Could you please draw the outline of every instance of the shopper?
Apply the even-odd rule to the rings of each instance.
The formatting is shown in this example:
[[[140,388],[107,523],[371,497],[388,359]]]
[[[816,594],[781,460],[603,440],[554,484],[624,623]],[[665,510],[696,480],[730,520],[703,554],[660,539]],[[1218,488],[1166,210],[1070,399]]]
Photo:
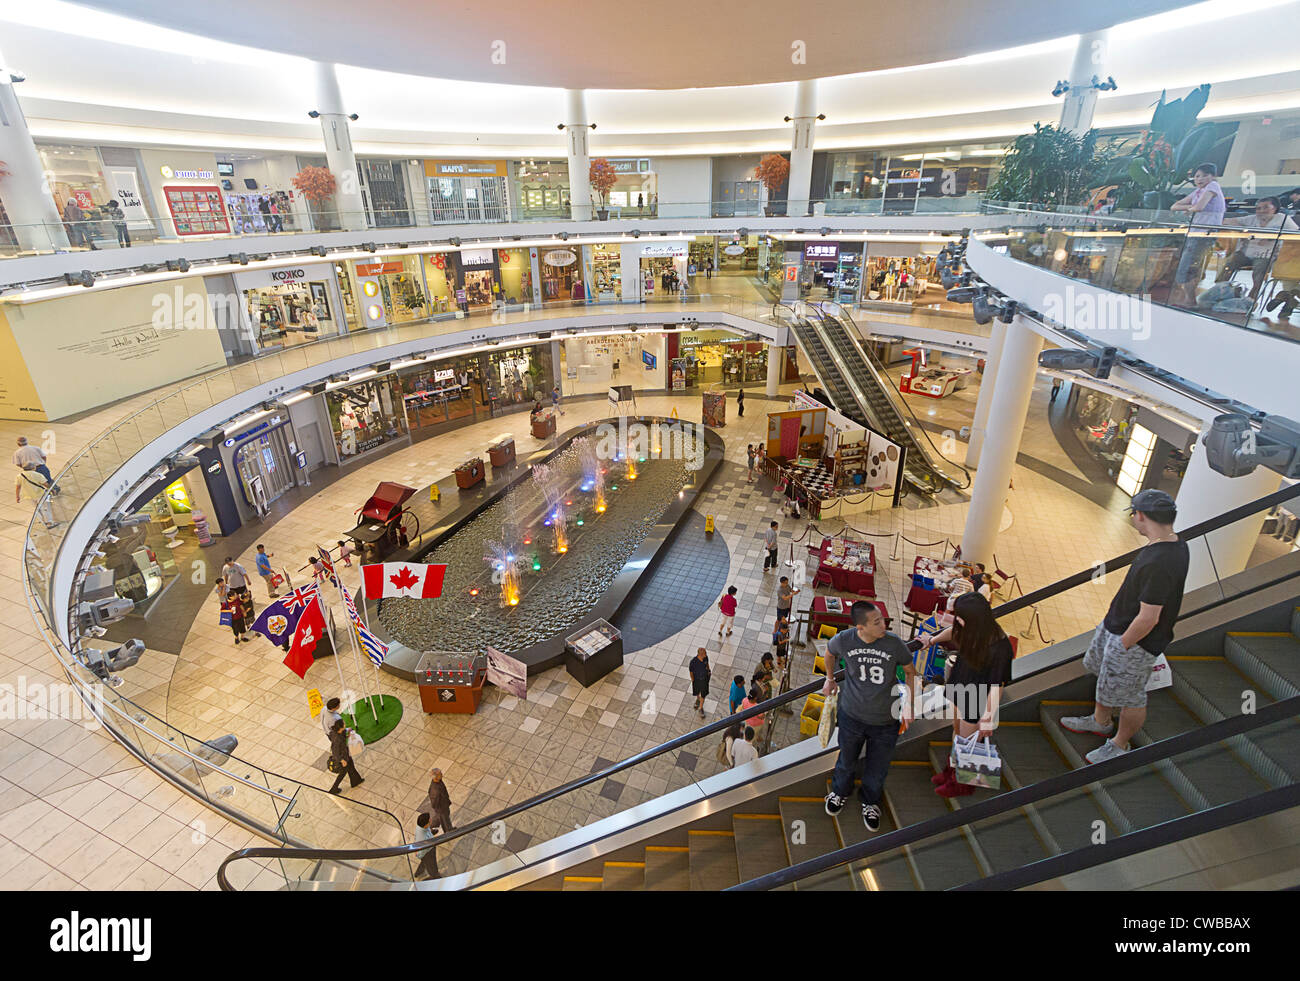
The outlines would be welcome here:
[[[714,268],[714,264],[712,258],[706,258],[705,265],[706,279],[711,279]]]
[[[40,447],[29,444],[26,436],[18,436],[17,441],[17,449],[13,456],[14,465],[24,472],[35,472],[43,477],[46,489],[50,489],[57,495],[60,491],[54,484],[45,453]]]
[[[274,554],[266,552],[264,544],[258,544],[256,547],[255,566],[265,585],[270,599],[276,598],[278,594],[274,584],[275,574],[270,561]]]
[[[1193,175],[1194,190],[1170,206],[1170,211],[1188,213],[1190,226],[1222,226],[1226,208],[1226,201],[1217,179],[1217,169],[1213,163],[1203,163],[1197,167]],[[1193,306],[1195,301],[1195,288],[1203,273],[1203,261],[1208,250],[1216,241],[1212,233],[1192,235],[1189,227],[1182,249],[1175,276],[1175,283],[1170,295],[1170,302],[1183,306]]]
[[[333,697],[326,702],[324,711],[322,713],[322,726],[327,738],[329,738],[335,723],[339,721],[342,717],[339,711],[341,703],[339,697]]]
[[[90,237],[84,213],[75,197],[70,196],[65,204],[63,212],[63,218],[67,226],[69,241],[72,246],[86,246],[93,250],[97,249]]]
[[[343,540],[336,540],[339,547],[339,558],[346,567],[351,567],[351,556],[355,553],[356,549],[351,542],[346,542]]]
[[[436,859],[436,846],[430,846],[423,853],[415,874],[416,879],[434,879],[441,878]],[[437,833],[436,829],[430,827],[431,823],[431,815],[428,811],[420,813],[417,817],[417,831],[415,837],[415,841],[428,841],[434,839]]]
[[[751,684],[746,696],[742,701],[738,712],[742,713],[762,703],[761,693],[757,685]],[[746,716],[743,720],[746,725],[752,727],[756,733],[761,732],[766,716],[760,712]]]
[[[746,696],[746,689],[744,685],[744,675],[737,674],[733,678],[733,682],[730,689],[729,696],[729,714],[733,715],[737,713]]]
[[[745,393],[743,387],[738,391],[737,400],[737,418],[743,418],[744,412]]]
[[[721,637],[725,628],[726,636],[732,636],[734,620],[737,610],[737,587],[729,586],[726,593],[721,598],[718,605],[721,612],[721,620],[717,635]]]
[[[723,758],[728,768],[734,767],[733,749],[738,741],[743,741],[743,726],[737,723],[730,726],[724,733],[721,749]]]
[[[120,247],[131,247],[131,242],[126,217],[118,202],[114,199],[109,201],[106,206],[107,216],[114,226]]]
[[[759,755],[756,745],[757,734],[754,728],[746,726],[743,732],[743,738],[735,740],[731,746],[732,768],[738,767],[758,759]]]
[[[851,792],[859,761],[865,746],[865,758],[859,791],[864,825],[871,832],[879,831],[883,788],[902,721],[909,722],[913,715],[913,700],[919,686],[911,652],[901,638],[887,631],[883,615],[871,601],[858,601],[850,608],[854,625],[841,631],[827,643],[827,675],[822,694],[829,696],[840,687],[835,678],[839,659],[844,662],[844,679],[837,710],[839,753],[830,791],[825,798],[825,811],[832,816],[839,814]],[[901,667],[904,672],[906,690],[900,706],[895,706],[896,671]]]
[[[250,614],[241,594],[229,589],[225,595],[221,609],[225,613],[229,613],[231,622],[230,623],[236,647],[242,642],[247,642],[247,632],[246,617]]]
[[[772,641],[777,661],[778,668],[783,669],[787,658],[790,635],[789,618],[788,616],[778,616],[777,622],[772,635]]]
[[[350,778],[350,787],[355,788],[365,781],[355,768],[348,743],[349,730],[345,727],[343,721],[340,719],[334,723],[330,733],[331,746],[330,771],[336,773],[336,780],[328,792],[336,795],[340,793],[340,786],[345,775]]]
[[[953,625],[932,637],[922,633],[920,639],[923,646],[934,644],[956,647],[956,654],[949,654],[945,682],[945,697],[953,709],[953,737],[968,738],[978,732],[982,738],[989,739],[997,725],[998,710],[1004,687],[1011,683],[1014,654],[1010,641],[995,619],[987,599],[977,593],[964,593],[953,600]],[[949,763],[943,771],[932,779],[938,794],[945,797],[964,796],[973,792],[974,788],[957,782],[954,767]]]
[[[1259,237],[1251,236],[1241,239],[1237,249],[1228,256],[1216,278],[1218,282],[1230,281],[1238,270],[1249,268],[1252,272],[1252,286],[1249,295],[1252,300],[1256,299],[1267,278],[1279,245],[1279,232],[1294,232],[1300,230],[1294,221],[1281,212],[1279,198],[1267,196],[1256,200],[1254,214],[1246,217],[1225,219],[1223,223],[1248,228],[1266,230],[1266,234]]]
[[[314,580],[319,584],[325,582],[332,581],[330,570],[321,562],[317,556],[309,556],[308,561],[308,565]]]
[[[753,444],[748,444],[746,453],[747,457],[747,482],[752,482],[757,458],[757,454]]]
[[[1054,404],[1061,389],[1063,383],[1061,378],[1055,378],[1052,383],[1049,400],[1049,404]]]
[[[255,613],[250,590],[248,589],[249,577],[246,569],[231,557],[226,556],[222,570],[222,575],[225,579],[230,593],[239,596],[243,599],[247,614],[251,616]]]
[[[447,834],[453,830],[450,814],[451,802],[448,790],[441,770],[435,767],[431,771],[431,781],[429,787],[429,809],[432,816],[432,824]]]
[[[774,570],[778,568],[777,552],[778,534],[779,523],[773,520],[764,535],[764,541],[767,554],[764,563],[763,569],[765,573],[770,569]]]
[[[778,624],[784,619],[788,622],[792,608],[794,596],[801,591],[791,584],[788,577],[782,576],[779,581],[777,592],[777,601],[776,620]]]
[[[709,694],[709,684],[711,673],[706,647],[698,647],[696,656],[689,662],[689,670],[692,687],[692,693],[695,698],[695,709],[702,718],[705,716],[704,703]]]
[[[47,529],[52,529],[61,523],[53,519],[52,508],[49,499],[46,494],[46,486],[39,481],[32,478],[27,472],[21,471],[16,472],[15,481],[15,502],[19,503],[25,497],[36,506],[35,510]]]
[[[558,384],[553,387],[551,394],[551,400],[553,409],[561,414],[565,414],[560,409],[561,392]]]
[[[1097,676],[1094,715],[1061,718],[1060,725],[1072,732],[1108,737],[1102,746],[1086,755],[1089,763],[1099,763],[1128,751],[1131,738],[1145,724],[1147,697],[1145,689],[1155,660],[1171,642],[1182,599],[1189,562],[1189,548],[1172,529],[1178,511],[1173,498],[1163,491],[1147,488],[1132,498],[1129,509],[1133,526],[1146,540],[1114,597],[1102,623],[1097,628],[1082,665]],[[1116,732],[1111,713],[1119,709],[1119,726]]]

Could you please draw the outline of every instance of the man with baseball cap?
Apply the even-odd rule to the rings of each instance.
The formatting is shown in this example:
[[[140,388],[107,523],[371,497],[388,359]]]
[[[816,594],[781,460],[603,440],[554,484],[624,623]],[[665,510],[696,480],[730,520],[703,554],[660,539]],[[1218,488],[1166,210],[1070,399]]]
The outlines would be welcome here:
[[[1189,561],[1189,548],[1172,529],[1177,514],[1174,499],[1161,490],[1146,489],[1133,496],[1129,509],[1132,524],[1148,541],[1134,560],[1102,623],[1098,626],[1083,662],[1086,669],[1097,675],[1094,715],[1062,718],[1059,723],[1069,731],[1108,737],[1102,746],[1086,755],[1089,763],[1099,763],[1128,751],[1130,738],[1143,726],[1146,716],[1146,687],[1155,659],[1170,643],[1179,612]],[[1118,732],[1112,720],[1112,711],[1119,709]]]

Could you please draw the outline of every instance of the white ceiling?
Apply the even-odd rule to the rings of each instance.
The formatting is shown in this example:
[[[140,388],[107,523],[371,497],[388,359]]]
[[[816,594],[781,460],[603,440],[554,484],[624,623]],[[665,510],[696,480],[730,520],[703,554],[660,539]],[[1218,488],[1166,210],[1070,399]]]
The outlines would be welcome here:
[[[227,42],[360,67],[441,78],[565,88],[673,89],[783,82],[937,62],[1081,33],[1188,5],[1188,0],[1048,0],[934,0],[919,9],[891,0],[746,0],[728,3],[687,0],[602,4],[587,0],[261,0],[223,0],[220,4],[150,0],[79,0],[87,6]]]

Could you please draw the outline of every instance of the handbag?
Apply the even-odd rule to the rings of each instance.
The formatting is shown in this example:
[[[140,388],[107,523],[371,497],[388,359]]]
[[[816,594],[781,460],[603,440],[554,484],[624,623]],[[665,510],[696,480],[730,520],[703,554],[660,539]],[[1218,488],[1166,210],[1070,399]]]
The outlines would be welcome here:
[[[270,582],[273,589],[279,587],[284,581],[284,577],[278,573],[272,575]]]
[[[1000,789],[1002,761],[995,746],[978,731],[969,737],[954,736],[950,757],[950,761],[955,771],[957,783],[987,789]]]
[[[1144,689],[1147,692],[1157,691],[1172,686],[1172,676],[1170,666],[1166,657],[1163,653],[1158,655],[1153,664],[1150,675]]]
[[[838,688],[824,700],[818,726],[818,736],[820,744],[824,749],[828,746],[836,723],[838,696]]]
[[[331,773],[338,774],[344,772],[345,768],[341,761],[332,755],[331,755],[327,762],[327,768]]]
[[[219,626],[232,626],[232,610],[227,607],[223,607],[220,612],[219,617]]]
[[[726,736],[719,744],[716,751],[716,758],[719,763],[728,766],[731,762],[727,754]]]

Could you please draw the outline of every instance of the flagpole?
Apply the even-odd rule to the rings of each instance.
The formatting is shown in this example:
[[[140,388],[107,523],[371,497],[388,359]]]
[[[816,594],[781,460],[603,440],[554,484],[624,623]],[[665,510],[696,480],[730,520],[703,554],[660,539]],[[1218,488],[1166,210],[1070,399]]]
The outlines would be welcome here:
[[[360,601],[359,612],[367,631],[370,631],[368,619],[368,611],[366,605],[364,574],[361,567],[361,563],[358,563],[359,580],[358,595]],[[375,672],[377,688],[380,683],[379,663],[371,662]],[[382,692],[380,696],[382,704]]]
[[[340,601],[345,605],[345,619],[347,623],[347,628],[353,649],[357,667],[359,684],[364,685],[364,673],[361,661],[360,647],[355,630],[350,618],[346,615],[346,601],[343,597],[341,576],[341,572],[333,566],[332,561],[330,561],[329,573],[336,587]],[[367,699],[371,708],[373,721],[378,722],[377,714],[372,695]]]
[[[347,687],[341,667],[339,653],[335,644],[329,612],[320,595],[319,584],[317,584],[316,594],[313,601],[321,607],[322,619],[326,625],[326,630],[329,636],[334,655],[340,682],[340,697],[346,691]]]

